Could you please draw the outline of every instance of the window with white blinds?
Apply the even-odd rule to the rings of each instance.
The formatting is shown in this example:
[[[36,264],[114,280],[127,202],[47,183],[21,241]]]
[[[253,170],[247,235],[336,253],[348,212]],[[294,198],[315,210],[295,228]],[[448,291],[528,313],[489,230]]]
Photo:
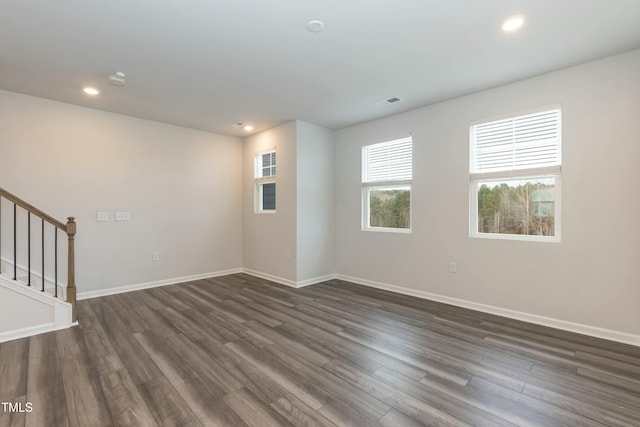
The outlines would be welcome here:
[[[545,241],[560,241],[560,212],[561,154],[561,109],[555,108],[509,118],[476,124],[470,126],[470,157],[471,237],[482,237]]]
[[[369,145],[362,148],[362,229],[369,231],[411,232],[411,186],[413,167],[413,145],[411,137]]]
[[[412,137],[375,144],[363,147],[363,182],[403,181],[412,179]]]
[[[479,173],[513,171],[519,171],[532,168],[551,168],[558,169],[561,164],[561,113],[559,109],[545,111],[471,126],[471,173]]]

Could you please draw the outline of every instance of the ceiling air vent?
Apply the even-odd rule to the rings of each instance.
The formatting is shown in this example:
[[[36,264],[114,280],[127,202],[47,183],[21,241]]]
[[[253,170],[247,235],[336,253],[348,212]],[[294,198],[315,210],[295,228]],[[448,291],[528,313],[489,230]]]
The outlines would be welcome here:
[[[121,72],[115,72],[117,73],[108,76],[108,80],[111,85],[120,87],[125,86],[126,82],[125,78],[125,74]]]
[[[397,97],[392,97],[387,99],[374,102],[374,106],[375,105],[379,107],[382,107],[399,102],[400,100],[401,102],[401,98]]]

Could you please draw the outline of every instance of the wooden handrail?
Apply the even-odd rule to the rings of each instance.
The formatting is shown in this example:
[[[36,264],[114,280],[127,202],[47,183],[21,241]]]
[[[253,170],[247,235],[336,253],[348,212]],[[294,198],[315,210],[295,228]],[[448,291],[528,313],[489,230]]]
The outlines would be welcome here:
[[[4,198],[12,202],[16,205],[22,208],[63,231],[68,235],[68,275],[66,297],[66,301],[72,305],[72,323],[77,321],[75,274],[75,245],[76,225],[74,217],[68,217],[66,224],[54,218],[36,207],[1,188],[0,189],[0,199]],[[44,274],[43,276],[43,284],[44,282]]]
[[[19,198],[5,190],[0,187],[0,196],[5,198],[9,200],[19,206],[44,220],[60,229],[65,232],[67,232],[67,226],[62,222],[56,219],[37,208],[25,201]]]

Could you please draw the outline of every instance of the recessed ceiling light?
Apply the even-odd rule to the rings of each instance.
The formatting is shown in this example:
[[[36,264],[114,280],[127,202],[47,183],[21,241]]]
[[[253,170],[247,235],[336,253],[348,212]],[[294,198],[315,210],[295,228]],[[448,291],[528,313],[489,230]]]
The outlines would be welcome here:
[[[252,125],[246,125],[245,127],[244,125],[244,130],[248,132],[253,130],[254,129]]]
[[[510,18],[509,18],[503,22],[502,26],[502,30],[506,32],[511,32],[521,28],[524,23],[524,18],[521,16],[515,16]]]
[[[93,87],[84,87],[83,90],[84,93],[88,95],[94,96],[99,94],[100,92],[99,90]]]
[[[322,21],[318,20],[309,20],[306,25],[308,30],[311,32],[316,33],[322,32],[324,29],[324,24]]]

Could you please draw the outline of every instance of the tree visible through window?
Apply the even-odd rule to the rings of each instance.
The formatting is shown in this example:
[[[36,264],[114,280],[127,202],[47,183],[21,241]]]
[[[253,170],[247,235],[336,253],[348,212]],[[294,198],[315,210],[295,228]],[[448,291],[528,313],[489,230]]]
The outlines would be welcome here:
[[[412,169],[412,139],[411,137],[365,146],[362,150],[363,174],[362,186],[363,202],[363,230],[393,231],[408,232],[411,228],[411,191]]]
[[[471,126],[470,149],[471,153],[470,170],[471,196],[471,237],[498,237],[529,238],[558,241],[560,237],[559,230],[559,200],[561,161],[561,118],[559,109],[555,109]]]
[[[552,178],[535,180],[481,183],[478,192],[478,233],[491,233],[525,235],[554,236],[555,232],[555,186]]]
[[[407,187],[401,187],[390,189],[369,189],[369,196],[370,209],[369,220],[369,227],[399,228],[406,229],[410,228],[410,189]]]

